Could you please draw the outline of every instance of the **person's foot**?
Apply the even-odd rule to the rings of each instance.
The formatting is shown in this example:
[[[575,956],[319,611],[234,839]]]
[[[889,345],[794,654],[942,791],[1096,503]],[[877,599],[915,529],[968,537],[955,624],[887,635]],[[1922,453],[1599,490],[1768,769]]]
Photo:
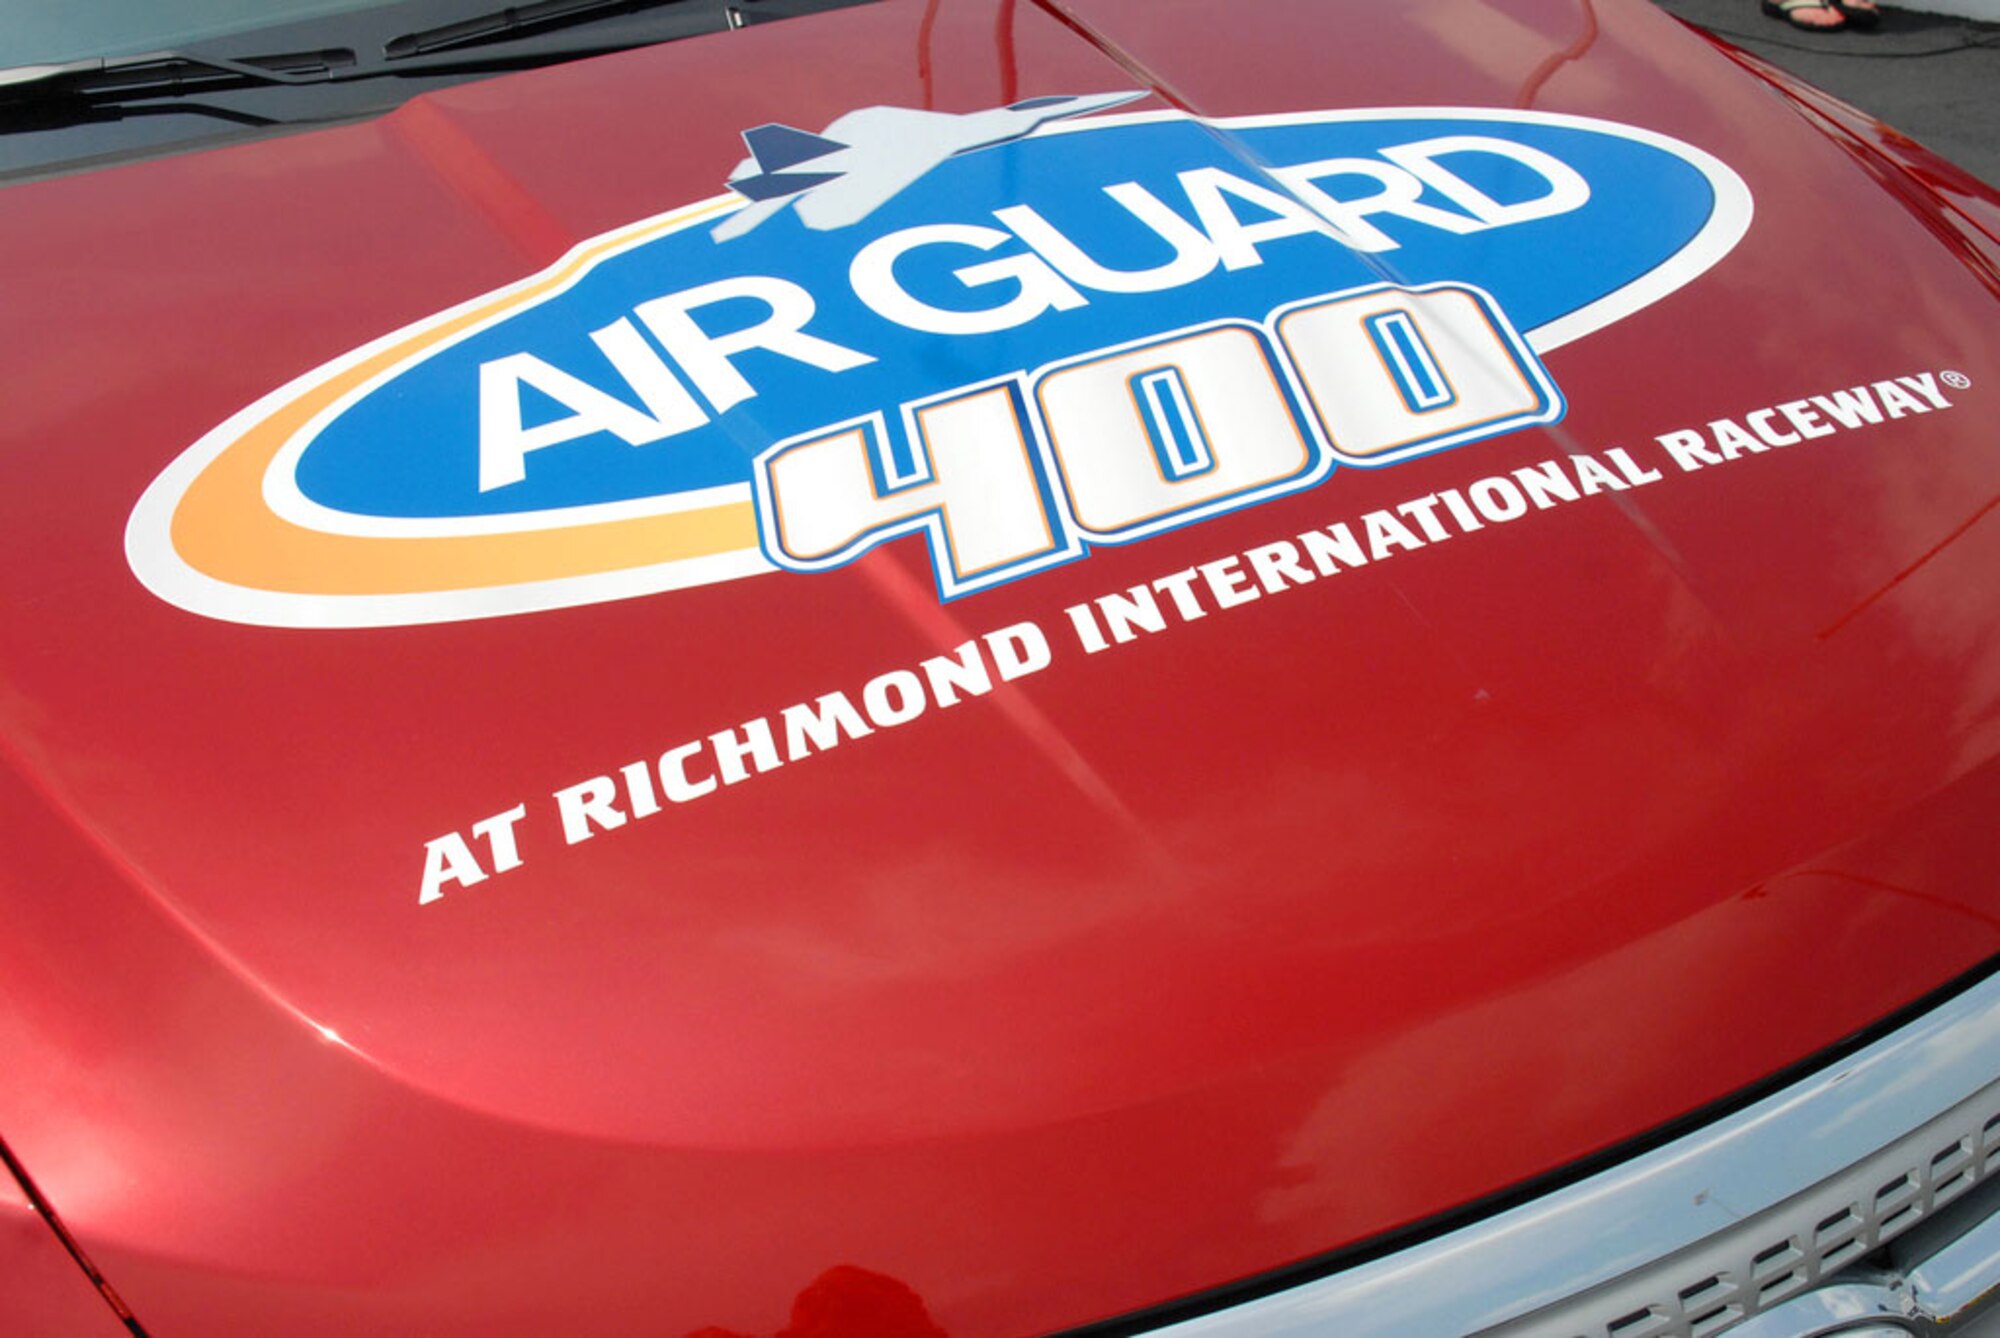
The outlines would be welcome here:
[[[1848,25],[1860,28],[1874,27],[1880,22],[1881,14],[1875,0],[1828,0],[1835,7]]]
[[[1847,24],[1847,18],[1842,8],[1830,0],[1761,0],[1764,13],[1783,19],[1792,26],[1810,31],[1828,32],[1839,30]],[[1872,0],[1862,0],[1872,9]]]

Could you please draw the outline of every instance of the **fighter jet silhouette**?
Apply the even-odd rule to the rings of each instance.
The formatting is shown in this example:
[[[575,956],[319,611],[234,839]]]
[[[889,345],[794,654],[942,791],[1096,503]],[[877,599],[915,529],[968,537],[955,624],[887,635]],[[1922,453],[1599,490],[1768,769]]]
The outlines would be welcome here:
[[[892,107],[870,107],[844,114],[818,135],[782,124],[767,124],[742,132],[751,156],[737,166],[726,184],[750,203],[713,229],[718,242],[743,235],[789,205],[808,229],[829,230],[855,223],[950,157],[1025,137],[1043,123],[1119,105],[1146,96],[1140,91],[1096,95],[1040,97],[965,115]]]

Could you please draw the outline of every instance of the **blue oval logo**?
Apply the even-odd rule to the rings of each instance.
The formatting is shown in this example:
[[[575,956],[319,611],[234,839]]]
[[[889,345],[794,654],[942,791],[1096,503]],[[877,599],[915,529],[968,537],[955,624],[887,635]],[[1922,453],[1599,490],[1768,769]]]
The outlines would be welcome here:
[[[760,126],[727,194],[589,241],[543,273],[358,349],[247,408],[185,452],[140,500],[127,534],[133,569],[161,597],[207,616],[274,625],[377,625],[487,616],[618,598],[781,569],[824,571],[901,535],[924,534],[946,599],[1322,482],[1342,467],[1375,468],[1558,418],[1564,404],[1539,355],[1651,304],[1721,259],[1749,225],[1750,195],[1733,171],[1698,149],[1631,126],[1542,113],[1436,109],[1321,112],[1209,122],[1167,112],[1070,118],[1124,98],[1048,99],[964,117],[870,107],[816,132]]]

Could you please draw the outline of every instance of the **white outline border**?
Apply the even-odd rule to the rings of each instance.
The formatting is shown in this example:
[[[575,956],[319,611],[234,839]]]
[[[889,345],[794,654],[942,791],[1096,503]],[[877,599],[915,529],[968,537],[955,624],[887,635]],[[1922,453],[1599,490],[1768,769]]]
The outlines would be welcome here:
[[[389,378],[521,312],[558,298],[607,260],[744,207],[741,197],[726,193],[671,210],[582,241],[544,269],[379,337],[294,379],[240,410],[189,446],[156,477],[134,505],[124,534],[128,565],[150,593],[184,610],[225,621],[283,627],[369,627],[476,619],[608,601],[774,571],[758,548],[605,573],[480,588],[373,595],[303,594],[246,588],[211,577],[187,565],[172,546],[171,525],[179,500],[200,474],[242,435],[294,399],[389,347],[487,304],[502,303],[495,314],[370,380],[351,395],[367,394]],[[1206,120],[1170,110],[1106,115],[1043,124],[1028,139],[1164,121],[1182,121],[1217,131],[1338,123],[1434,120],[1547,125],[1625,139],[1668,153],[1702,172],[1715,196],[1709,218],[1683,246],[1643,276],[1523,335],[1532,349],[1544,354],[1654,304],[1713,267],[1742,239],[1755,213],[1749,188],[1735,171],[1705,151],[1671,137],[1623,123],[1568,114],[1481,107],[1350,108]],[[344,398],[288,441],[267,476],[264,495],[279,517],[325,532],[391,537],[440,533],[425,527],[454,519],[374,518],[334,511],[307,500],[277,465],[293,465]],[[573,507],[503,518],[480,517],[484,530],[450,529],[447,535],[551,528],[655,514],[749,497],[749,485],[726,485],[691,503],[684,495]],[[549,276],[601,247],[604,251],[524,307],[505,306],[506,295],[545,283]]]

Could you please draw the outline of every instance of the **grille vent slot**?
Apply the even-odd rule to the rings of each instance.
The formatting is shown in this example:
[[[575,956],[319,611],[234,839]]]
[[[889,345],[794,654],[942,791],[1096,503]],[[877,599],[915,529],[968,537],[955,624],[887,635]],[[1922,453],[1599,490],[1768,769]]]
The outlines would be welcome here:
[[[1988,1092],[1918,1130],[1840,1176],[1656,1264],[1510,1323],[1482,1331],[1476,1338],[1707,1338],[1821,1283],[1898,1236],[1995,1173],[2000,1163],[2000,1099]]]

